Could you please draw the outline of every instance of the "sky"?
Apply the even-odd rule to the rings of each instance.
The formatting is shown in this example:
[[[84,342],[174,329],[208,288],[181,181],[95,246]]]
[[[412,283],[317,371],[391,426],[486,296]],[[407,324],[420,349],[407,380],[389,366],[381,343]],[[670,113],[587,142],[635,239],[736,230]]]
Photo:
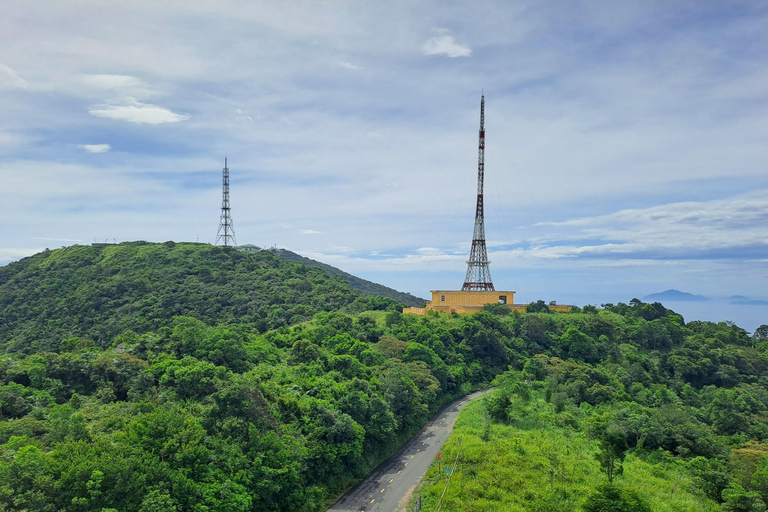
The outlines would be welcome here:
[[[713,298],[704,308],[679,303],[687,319],[732,320],[750,330],[768,322],[768,305],[733,306],[727,296],[768,299],[768,2],[735,0],[543,1],[186,1],[7,0],[0,15],[0,266],[48,248],[108,241],[216,241],[221,203],[221,169],[227,156],[231,175],[231,205],[237,243],[288,249],[374,281],[427,298],[434,289],[458,289],[463,283],[474,223],[480,95],[486,99],[485,218],[491,272],[496,289],[516,291],[515,302],[543,300],[580,305],[624,301],[672,288]]]

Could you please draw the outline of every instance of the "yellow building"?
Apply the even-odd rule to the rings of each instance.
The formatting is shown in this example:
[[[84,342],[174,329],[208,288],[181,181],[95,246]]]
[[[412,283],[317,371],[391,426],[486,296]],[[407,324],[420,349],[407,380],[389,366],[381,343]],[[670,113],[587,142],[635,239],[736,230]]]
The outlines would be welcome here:
[[[504,304],[510,309],[525,312],[527,304],[514,304],[514,291],[438,291],[432,290],[432,300],[427,300],[424,308],[411,307],[403,309],[403,313],[421,315],[425,315],[427,311],[434,311],[448,313],[469,314],[481,311],[486,304]],[[548,305],[549,311],[568,312],[570,305],[558,305],[552,302]]]

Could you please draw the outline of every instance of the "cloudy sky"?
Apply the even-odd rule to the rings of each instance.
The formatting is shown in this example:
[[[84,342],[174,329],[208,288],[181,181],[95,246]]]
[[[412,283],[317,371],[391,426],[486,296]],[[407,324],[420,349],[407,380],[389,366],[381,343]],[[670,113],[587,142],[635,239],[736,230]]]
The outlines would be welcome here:
[[[768,3],[761,1],[501,1],[497,2],[395,1],[59,1],[5,1],[0,18],[0,265],[49,247],[129,240],[214,242],[219,221],[221,169],[225,155],[230,159],[232,211],[238,243],[286,248],[398,289],[426,297],[430,289],[455,289],[463,282],[473,223],[480,94],[486,95],[486,230],[495,288],[518,291],[517,303],[541,299],[580,304],[623,301],[672,288],[716,298],[735,294],[768,299]],[[714,312],[752,327],[768,322],[768,306],[742,306],[739,313]]]

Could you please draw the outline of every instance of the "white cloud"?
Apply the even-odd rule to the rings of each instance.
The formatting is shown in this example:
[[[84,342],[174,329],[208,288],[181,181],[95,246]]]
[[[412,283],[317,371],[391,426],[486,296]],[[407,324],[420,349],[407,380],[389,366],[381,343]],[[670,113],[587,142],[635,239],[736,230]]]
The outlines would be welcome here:
[[[28,88],[28,83],[23,79],[17,75],[15,71],[6,65],[0,64],[0,89],[24,89]]]
[[[353,64],[347,61],[339,61],[338,65],[343,68],[352,71],[358,71],[364,69],[361,67]]]
[[[466,57],[471,56],[472,52],[471,48],[468,46],[456,43],[452,35],[440,35],[431,38],[424,43],[422,50],[425,55],[444,55],[451,58],[460,57]]]
[[[11,133],[0,129],[0,153],[4,152],[4,150],[10,150],[17,147],[21,146],[29,142],[28,136],[17,133]]]
[[[570,221],[538,223],[529,227],[536,235],[507,242],[507,247],[491,248],[502,243],[489,244],[489,259],[493,262],[492,269],[540,269],[561,270],[566,264],[569,269],[638,268],[701,268],[735,258],[741,262],[760,260],[760,256],[744,254],[741,248],[767,246],[768,230],[765,226],[768,209],[768,189],[749,194],[709,201],[672,203],[642,209],[622,210],[606,215],[581,218]],[[366,254],[344,254],[340,251],[301,251],[303,255],[352,271],[442,271],[460,272],[465,268],[469,250],[455,252],[439,247],[417,247],[397,255],[383,254],[373,251]]]
[[[434,256],[443,255],[444,253],[443,251],[437,248],[429,247],[422,247],[415,250],[419,255],[428,256]]]
[[[299,231],[303,234],[307,234],[312,235],[317,234],[321,234],[321,232],[319,231],[314,230],[310,229],[302,229]]]
[[[79,239],[56,238],[50,237],[33,237],[29,239],[36,240],[50,241],[71,242],[81,242],[81,240]]]
[[[108,144],[84,144],[82,145],[77,145],[77,147],[86,151],[90,153],[96,154],[108,152],[112,147]]]
[[[220,212],[219,155],[232,157],[232,201],[239,240],[331,254],[336,245],[340,268],[392,272],[415,268],[428,276],[402,285],[406,290],[430,290],[436,268],[455,274],[449,282],[462,283],[471,239],[476,165],[477,93],[487,87],[487,217],[491,271],[501,284],[504,268],[577,269],[633,265],[648,272],[615,272],[609,285],[602,271],[584,271],[589,288],[619,287],[627,279],[650,279],[659,268],[708,267],[703,260],[669,260],[691,244],[701,256],[710,241],[717,245],[758,238],[765,230],[720,227],[705,215],[725,206],[705,202],[767,187],[765,134],[768,79],[765,53],[743,51],[766,46],[765,13],[756,8],[718,9],[715,2],[702,2],[701,13],[717,14],[720,24],[700,24],[676,3],[659,0],[615,7],[594,1],[590,6],[493,0],[482,10],[469,3],[407,2],[394,9],[384,3],[288,2],[238,5],[235,18],[218,2],[128,2],[102,9],[96,0],[84,0],[82,9],[44,0],[26,0],[4,10],[0,41],[3,50],[0,90],[12,85],[10,101],[0,101],[0,246],[19,247],[38,224],[66,239],[214,240]],[[765,262],[753,279],[717,271],[700,280],[726,289],[766,284]],[[77,150],[85,167],[72,164],[72,142],[132,147],[117,161]],[[119,130],[129,122],[179,122],[184,113],[193,116],[176,130]],[[161,188],[162,194],[163,222],[148,221],[143,207]],[[702,202],[685,214],[645,207],[694,199]],[[731,213],[720,224],[745,221],[768,207],[758,204]],[[532,226],[536,221],[582,219],[582,224]],[[533,288],[560,281],[541,271]],[[722,268],[743,269],[746,260],[734,259]],[[675,273],[668,271],[669,285],[681,288]],[[299,226],[310,226],[321,234],[303,233]],[[653,26],[657,37],[642,37]],[[435,24],[453,29],[430,30]]]
[[[107,90],[121,89],[137,87],[144,87],[145,85],[141,80],[133,76],[127,75],[103,74],[90,74],[88,75],[83,75],[81,78],[82,83],[90,87],[98,89]]]
[[[137,124],[147,124],[156,125],[181,122],[190,119],[189,115],[176,113],[164,107],[139,102],[133,99],[128,99],[124,105],[98,105],[89,110],[89,114],[99,117],[116,120],[125,121]]]
[[[713,250],[767,244],[768,240],[768,190],[761,190],[753,193],[709,201],[672,203],[641,209],[628,209],[601,216],[579,218],[561,222],[546,222],[536,224],[541,227],[564,228],[562,240],[594,239],[615,241],[597,246],[561,248],[564,254],[622,252],[673,250],[683,252]]]
[[[25,257],[31,256],[41,251],[43,248],[24,248],[4,247],[0,249],[0,265],[6,264],[12,261],[15,261]]]

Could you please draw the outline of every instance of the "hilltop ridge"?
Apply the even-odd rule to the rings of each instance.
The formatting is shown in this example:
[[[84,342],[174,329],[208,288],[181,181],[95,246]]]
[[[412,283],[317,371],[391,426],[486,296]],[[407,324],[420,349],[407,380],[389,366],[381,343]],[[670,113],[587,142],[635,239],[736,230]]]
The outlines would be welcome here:
[[[417,297],[409,293],[401,292],[377,283],[372,282],[348,273],[335,267],[300,255],[291,251],[284,249],[272,248],[268,250],[279,257],[286,260],[301,263],[308,266],[313,266],[321,268],[331,275],[339,276],[364,295],[388,297],[398,301],[408,306],[423,307],[425,302],[423,298]]]
[[[113,245],[75,246],[45,251],[0,268],[0,351],[17,351],[26,352],[57,349],[53,345],[66,338],[83,337],[102,345],[126,330],[143,333],[170,325],[174,316],[191,315],[210,325],[232,321],[249,322],[259,332],[308,320],[316,313],[326,311],[354,312],[395,307],[394,299],[364,295],[342,279],[320,268],[287,261],[265,251],[252,254],[206,244],[127,242]]]

